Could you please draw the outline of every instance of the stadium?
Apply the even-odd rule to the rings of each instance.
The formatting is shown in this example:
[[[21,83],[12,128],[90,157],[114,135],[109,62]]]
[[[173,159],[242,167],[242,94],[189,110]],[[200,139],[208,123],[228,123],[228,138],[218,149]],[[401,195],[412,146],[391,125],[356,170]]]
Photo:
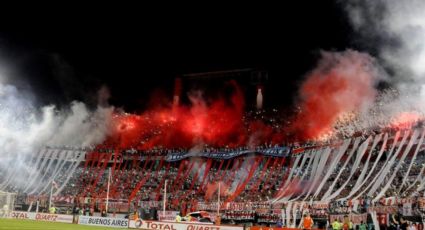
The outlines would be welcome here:
[[[307,10],[303,4],[291,6],[307,20],[283,31],[266,27],[269,21],[258,28],[249,23],[248,30],[241,28],[241,38],[234,33],[235,25],[230,31],[217,31],[218,37],[212,35],[212,26],[202,35],[196,26],[188,32],[178,26],[176,39],[146,29],[141,38],[132,30],[119,28],[113,31],[107,26],[108,37],[91,27],[87,31],[23,30],[19,33],[0,31],[0,229],[117,229],[178,230],[288,230],[292,229],[373,230],[387,229],[402,230],[423,230],[425,218],[425,94],[424,88],[425,64],[425,4],[419,1],[345,1],[331,1],[312,4]],[[285,13],[282,21],[296,21]],[[175,26],[160,29],[170,33]]]

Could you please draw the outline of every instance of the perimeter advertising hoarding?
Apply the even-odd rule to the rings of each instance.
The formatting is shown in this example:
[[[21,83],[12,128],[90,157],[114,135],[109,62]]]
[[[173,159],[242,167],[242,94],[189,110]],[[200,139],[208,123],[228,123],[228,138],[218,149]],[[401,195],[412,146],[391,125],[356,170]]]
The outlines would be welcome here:
[[[187,222],[188,223],[180,222],[160,222],[156,221],[138,220],[131,220],[129,223],[129,227],[132,228],[152,230],[243,230],[243,226],[233,226],[217,225],[203,224]]]
[[[13,211],[9,213],[9,218],[16,219],[26,219],[40,221],[58,222],[67,223],[72,223],[73,219],[73,215],[69,215],[53,214],[43,213],[25,212]]]
[[[87,216],[79,216],[78,224],[86,225],[101,226],[107,227],[122,228],[128,228],[128,226],[129,222],[128,219],[114,218],[99,217]]]

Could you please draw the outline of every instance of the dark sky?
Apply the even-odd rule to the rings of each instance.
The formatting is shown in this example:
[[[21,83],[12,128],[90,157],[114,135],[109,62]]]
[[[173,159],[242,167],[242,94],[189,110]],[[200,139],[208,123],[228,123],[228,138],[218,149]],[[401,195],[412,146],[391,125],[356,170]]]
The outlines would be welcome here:
[[[82,12],[73,11],[66,13],[58,11],[42,20],[37,20],[37,14],[22,22],[18,28],[0,30],[0,57],[5,65],[12,65],[20,79],[28,83],[41,104],[53,103],[65,104],[74,99],[89,101],[93,99],[97,89],[103,84],[109,87],[112,95],[111,103],[124,108],[129,111],[138,111],[145,107],[151,95],[157,91],[163,91],[167,94],[171,94],[175,77],[181,74],[245,68],[269,71],[269,79],[265,86],[266,105],[286,107],[292,103],[298,87],[304,75],[313,68],[321,50],[343,50],[352,46],[350,27],[341,6],[334,1],[308,1],[267,8],[253,6],[248,10],[241,6],[230,9],[223,7],[212,8],[206,7],[181,10],[175,8],[167,11],[160,9],[141,9],[135,6],[121,6],[117,9],[102,10],[97,8],[89,9]]]

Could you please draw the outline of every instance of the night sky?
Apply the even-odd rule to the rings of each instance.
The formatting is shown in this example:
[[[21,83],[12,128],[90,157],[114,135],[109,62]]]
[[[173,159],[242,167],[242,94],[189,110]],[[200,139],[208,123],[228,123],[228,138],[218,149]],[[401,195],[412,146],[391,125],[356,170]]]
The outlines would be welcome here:
[[[142,111],[153,97],[171,97],[175,77],[183,74],[245,68],[267,71],[270,79],[265,83],[265,107],[288,107],[293,104],[298,87],[305,74],[313,68],[319,57],[319,50],[331,50],[336,51],[351,48],[359,49],[343,9],[336,1],[308,1],[295,4],[287,4],[268,8],[251,6],[249,10],[242,6],[232,9],[225,7],[210,7],[164,10],[160,8],[153,10],[139,6],[111,6],[106,10],[95,7],[77,12],[54,11],[42,20],[38,20],[37,12],[33,17],[23,21],[19,28],[0,30],[0,58],[1,64],[13,70],[8,81],[22,88],[29,88],[36,94],[38,103],[42,105],[51,103],[64,105],[73,100],[80,100],[93,104],[97,89],[102,85],[108,85],[112,95],[110,103],[131,112]],[[255,86],[244,86],[246,82],[241,84],[248,95],[255,93]],[[246,104],[253,104],[252,100]]]

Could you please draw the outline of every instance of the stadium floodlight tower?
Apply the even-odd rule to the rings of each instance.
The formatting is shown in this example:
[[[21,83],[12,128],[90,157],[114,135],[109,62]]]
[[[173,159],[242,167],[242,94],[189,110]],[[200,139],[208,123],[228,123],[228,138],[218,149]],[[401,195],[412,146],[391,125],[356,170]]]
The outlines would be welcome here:
[[[0,192],[0,218],[3,218],[8,217],[10,212],[14,210],[14,206],[17,194],[16,193],[12,193],[1,191]]]

